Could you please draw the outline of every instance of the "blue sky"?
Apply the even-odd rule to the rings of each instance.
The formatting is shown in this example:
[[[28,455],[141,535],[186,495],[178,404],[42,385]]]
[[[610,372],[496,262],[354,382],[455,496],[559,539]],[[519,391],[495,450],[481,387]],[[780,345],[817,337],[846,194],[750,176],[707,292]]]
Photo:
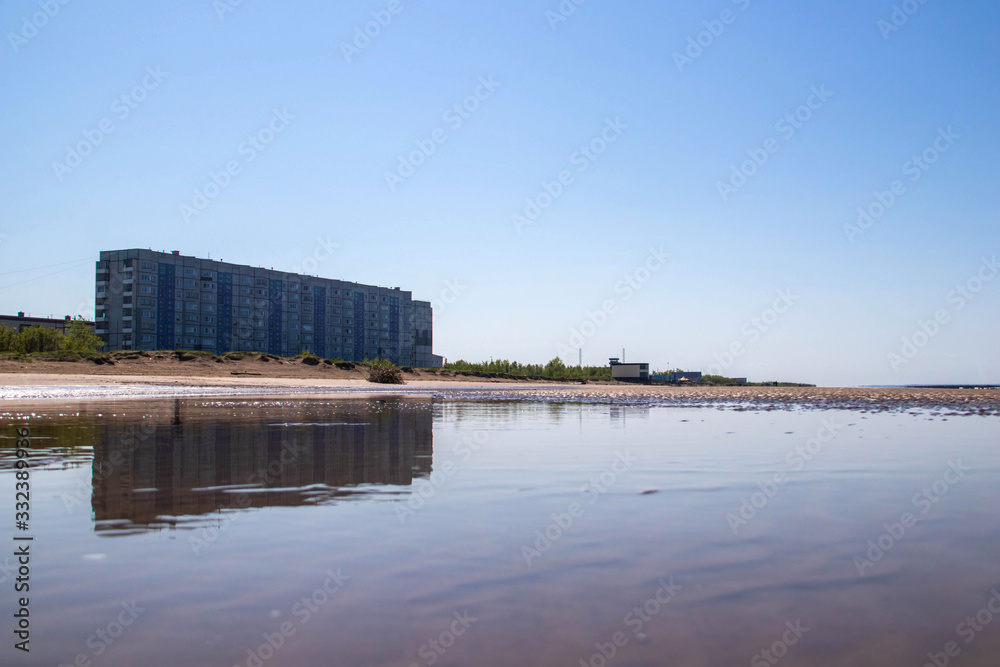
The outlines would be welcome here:
[[[435,351],[452,360],[502,357],[542,363],[559,353],[574,364],[582,342],[584,363],[600,364],[626,347],[626,359],[763,380],[782,379],[826,384],[1000,382],[1000,277],[988,262],[1000,249],[997,215],[1000,7],[984,0],[904,4],[875,0],[791,2],[587,2],[529,1],[278,2],[247,0],[224,12],[222,1],[51,3],[15,1],[2,6],[0,223],[0,313],[93,313],[93,263],[101,249],[148,247],[290,270],[318,257],[315,274],[406,289],[436,304]],[[879,196],[890,205],[862,229],[858,208],[879,212]],[[933,164],[911,162],[926,151]]]

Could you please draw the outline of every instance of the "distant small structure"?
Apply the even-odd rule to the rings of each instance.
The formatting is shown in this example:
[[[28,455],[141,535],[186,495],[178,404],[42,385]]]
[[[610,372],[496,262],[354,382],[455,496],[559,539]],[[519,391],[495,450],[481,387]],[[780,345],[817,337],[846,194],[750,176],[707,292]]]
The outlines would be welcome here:
[[[686,384],[691,383],[700,384],[702,381],[702,372],[678,372],[680,371],[671,373],[667,377],[667,381],[674,383],[682,383]]]
[[[743,377],[745,378],[730,378],[734,381],[739,384],[743,385],[747,385],[748,383],[748,378]]]
[[[13,329],[19,333],[27,328],[36,326],[55,329],[64,334],[68,325],[73,319],[68,315],[61,319],[57,318],[48,318],[26,317],[23,311],[19,311],[17,316],[5,315],[0,315],[0,325],[4,325]],[[85,321],[85,323],[93,332],[95,325],[94,321]]]
[[[636,382],[649,382],[649,363],[621,363],[619,358],[609,358],[612,379],[621,381]]]

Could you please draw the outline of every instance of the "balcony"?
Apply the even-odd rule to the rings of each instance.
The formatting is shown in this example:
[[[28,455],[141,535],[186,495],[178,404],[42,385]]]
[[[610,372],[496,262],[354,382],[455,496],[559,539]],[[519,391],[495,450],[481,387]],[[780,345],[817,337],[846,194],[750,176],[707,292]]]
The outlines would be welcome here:
[[[95,326],[95,334],[107,334],[109,331],[107,323],[97,323]]]
[[[126,315],[122,317],[122,319],[123,321],[130,322],[133,320],[133,316],[131,315]]]
[[[97,311],[106,310],[107,307],[106,304],[98,304],[97,303],[96,308]]]
[[[107,292],[102,290],[100,290],[96,292],[96,298],[101,299],[107,298]]]
[[[99,287],[106,287],[110,284],[108,280],[100,280],[100,279],[96,281],[96,285]]]

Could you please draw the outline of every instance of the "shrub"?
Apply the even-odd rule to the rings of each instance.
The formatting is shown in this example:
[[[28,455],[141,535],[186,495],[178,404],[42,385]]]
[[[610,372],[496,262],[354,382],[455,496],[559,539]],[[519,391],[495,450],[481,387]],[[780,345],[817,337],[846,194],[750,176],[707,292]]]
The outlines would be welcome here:
[[[322,359],[308,349],[304,349],[296,356],[301,359],[301,363],[314,366],[319,365],[322,361]]]
[[[373,361],[369,362],[367,381],[374,383],[387,384],[404,384],[400,370],[392,362],[382,359],[378,359]]]

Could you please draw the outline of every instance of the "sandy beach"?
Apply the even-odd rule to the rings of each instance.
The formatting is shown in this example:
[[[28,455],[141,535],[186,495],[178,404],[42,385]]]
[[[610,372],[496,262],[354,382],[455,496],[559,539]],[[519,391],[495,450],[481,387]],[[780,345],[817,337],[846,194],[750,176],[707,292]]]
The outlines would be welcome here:
[[[489,400],[528,400],[554,402],[615,403],[652,406],[715,407],[738,410],[813,409],[869,412],[931,410],[942,416],[1000,415],[1000,391],[988,389],[765,387],[658,386],[623,384],[590,384],[480,379],[453,375],[442,377],[425,372],[401,385],[380,385],[367,382],[357,372],[333,370],[325,377],[294,376],[295,367],[285,376],[259,376],[198,373],[204,366],[179,368],[173,373],[144,374],[122,372],[116,367],[100,367],[100,372],[0,372],[0,399],[11,401],[65,399],[277,396],[284,397],[368,396],[381,394],[438,396],[443,398]],[[272,365],[276,375],[286,369]],[[63,364],[60,369],[70,369],[74,364]],[[217,364],[205,362],[209,369]]]

